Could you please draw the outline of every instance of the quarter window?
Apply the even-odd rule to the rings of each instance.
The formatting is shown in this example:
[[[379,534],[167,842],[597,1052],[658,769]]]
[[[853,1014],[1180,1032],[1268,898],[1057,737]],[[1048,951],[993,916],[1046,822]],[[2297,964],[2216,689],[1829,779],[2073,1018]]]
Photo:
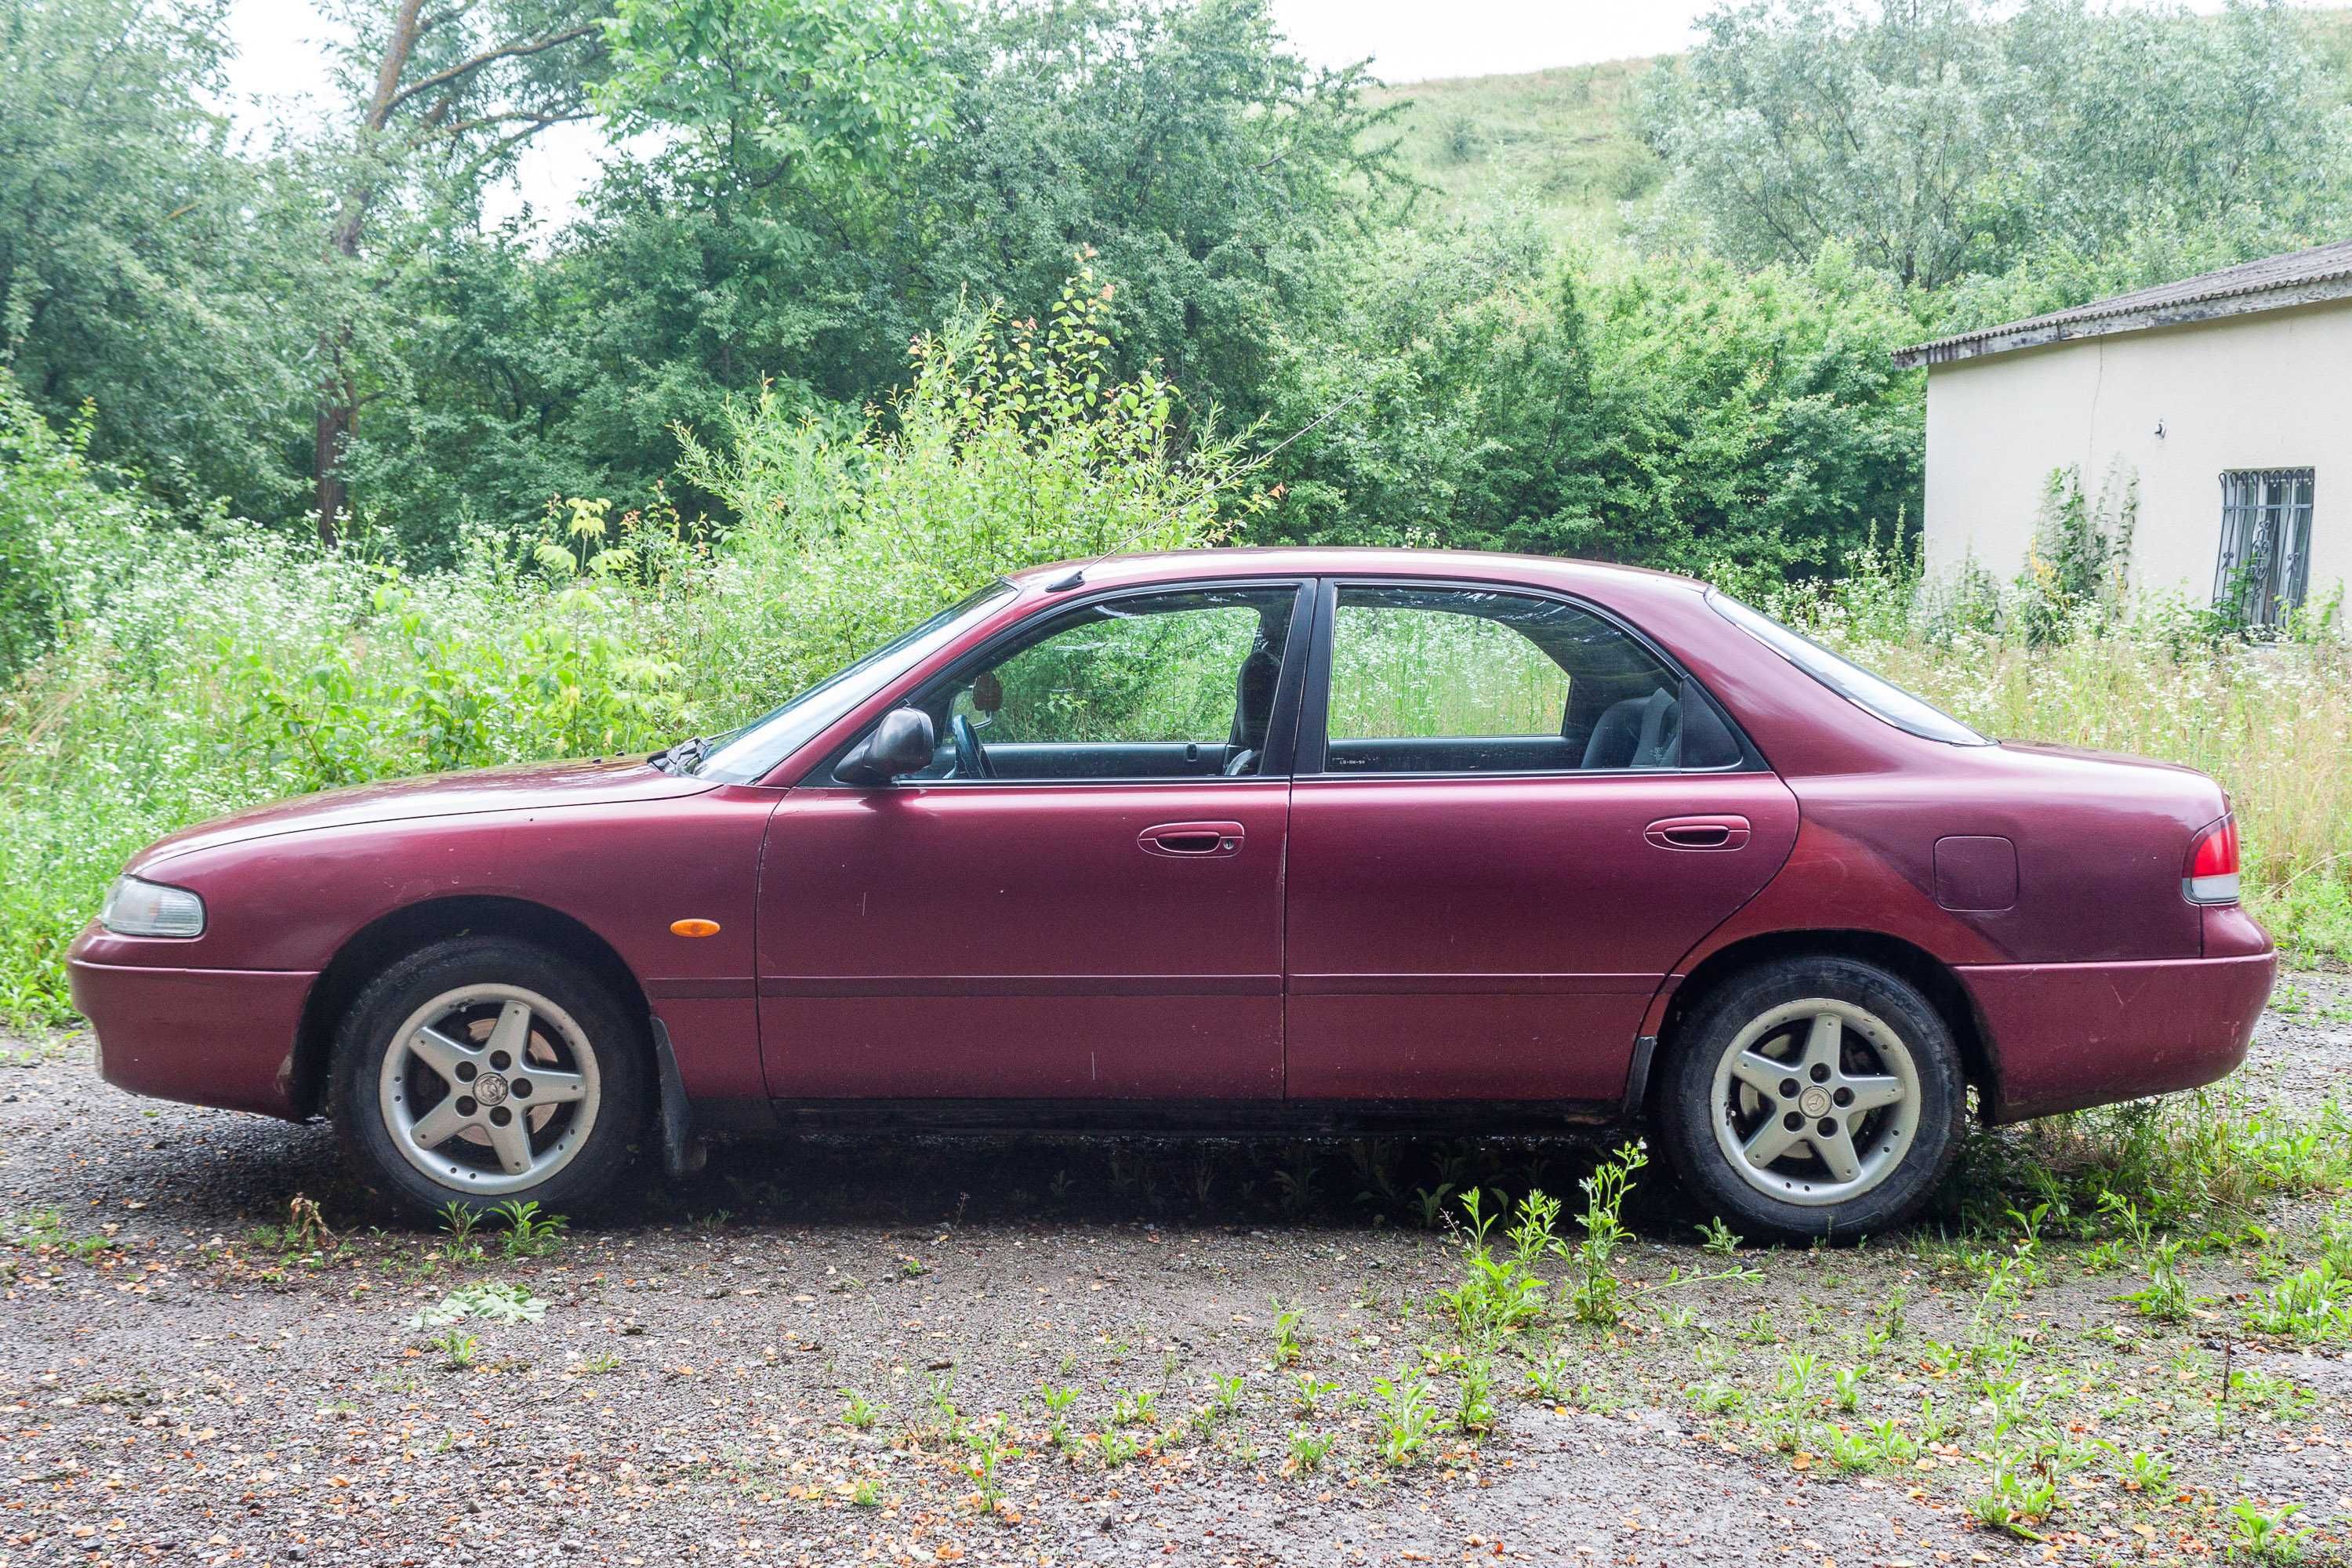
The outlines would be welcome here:
[[[1332,630],[1324,766],[1328,773],[1515,773],[1673,768],[1683,766],[1683,679],[1635,638],[1610,621],[1563,601],[1462,587],[1359,586],[1339,589]],[[1710,709],[1706,734],[1715,766],[1738,760],[1738,746]]]
[[[2238,624],[2252,628],[2275,628],[2304,602],[2306,590],[2315,470],[2307,468],[2229,471],[2222,473],[2222,528],[2214,594],[2214,605]]]

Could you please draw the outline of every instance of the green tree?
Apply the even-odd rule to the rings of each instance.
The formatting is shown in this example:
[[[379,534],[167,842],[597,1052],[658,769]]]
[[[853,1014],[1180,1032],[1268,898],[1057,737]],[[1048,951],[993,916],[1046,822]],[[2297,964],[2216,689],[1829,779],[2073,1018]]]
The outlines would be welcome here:
[[[1920,374],[1894,371],[1886,354],[1918,332],[1885,279],[1833,246],[1810,266],[1745,271],[1701,253],[1680,253],[1637,262],[1580,257],[1564,267],[1529,229],[1504,223],[1399,237],[1351,262],[1351,288],[1276,340],[1284,363],[1270,430],[1301,432],[1274,458],[1284,503],[1259,525],[1268,535],[1326,542],[1404,542],[1581,555],[1694,572],[1729,559],[1766,573],[1827,568],[1877,523],[1885,537],[1918,515],[1923,411]]]
[[[141,468],[158,489],[185,506],[228,494],[240,508],[275,512],[291,495],[284,448],[289,416],[304,400],[306,264],[288,245],[304,224],[299,193],[279,160],[242,157],[226,121],[209,106],[224,89],[221,0],[0,0],[0,358],[44,416],[65,424],[87,399],[102,410],[88,438],[93,457]]]
[[[836,182],[855,172],[876,174],[940,132],[951,83],[938,58],[950,16],[945,0],[879,0],[858,5],[821,0],[617,0],[606,34],[611,61],[596,94],[619,133],[651,132],[671,140],[662,161],[671,181],[720,205],[782,185],[796,193]]]
[[[2346,115],[2323,95],[2303,33],[2283,5],[2235,4],[2219,18],[2199,19],[2180,10],[2092,11],[2084,0],[2029,0],[2014,12],[1986,0],[1757,0],[1716,10],[1683,70],[1655,72],[1643,108],[1644,135],[1675,169],[1664,205],[1670,224],[1745,263],[1802,263],[1832,239],[1906,285],[1933,291],[1966,275],[2002,272],[2019,258],[2053,243],[2094,256],[2144,228],[2204,228],[2236,221],[2248,246],[2280,249],[2340,221],[2347,209]]]
[[[1359,72],[1313,70],[1283,47],[1263,0],[1118,0],[876,12],[791,0],[652,0],[623,6],[612,35],[612,77],[596,95],[633,139],[592,196],[589,214],[541,258],[516,235],[425,251],[391,331],[409,363],[414,402],[388,396],[348,448],[347,466],[383,515],[417,543],[452,539],[467,516],[513,523],[536,516],[552,493],[598,493],[639,505],[677,458],[672,425],[714,427],[728,399],[766,396],[793,419],[814,416],[845,431],[899,378],[907,344],[969,302],[1051,298],[1081,252],[1108,286],[1121,375],[1156,363],[1196,413],[1222,405],[1239,426],[1265,411],[1274,342],[1288,317],[1348,287],[1339,269],[1354,236],[1402,204]],[[688,483],[679,503],[726,514],[725,498]]]
[[[342,462],[360,407],[381,392],[386,355],[369,353],[404,319],[392,290],[414,249],[463,226],[489,180],[506,172],[530,139],[551,126],[588,117],[587,84],[602,72],[604,19],[597,0],[473,0],[427,12],[423,0],[348,0],[338,16],[352,34],[337,76],[351,106],[342,149],[330,170],[339,192],[325,234],[332,300],[317,344],[321,365],[311,451],[313,506],[321,540],[332,543],[350,499]],[[397,209],[402,223],[385,223],[387,207]]]
[[[1595,504],[1556,519],[1550,548],[1696,574],[1720,560],[1792,575],[1835,569],[1846,552],[1872,535],[1892,542],[1918,523],[1924,469],[1924,373],[1895,371],[1888,353],[1917,334],[1885,279],[1832,245],[1806,266],[1745,272],[1704,255],[1673,255],[1648,261],[1592,291],[1592,371],[1599,442],[1588,458],[1603,488]]]
[[[1591,379],[1590,318],[1577,286],[1532,222],[1500,216],[1455,226],[1378,233],[1347,244],[1332,270],[1339,285],[1314,291],[1271,336],[1267,433],[1282,445],[1271,469],[1286,493],[1264,525],[1273,536],[1317,543],[1435,544],[1470,548],[1546,550],[1559,543],[1549,521],[1565,509],[1590,510],[1601,490],[1587,459],[1599,439]]]
[[[916,244],[905,255],[908,289],[935,318],[957,297],[1032,299],[1048,294],[1077,248],[1092,247],[1097,270],[1118,284],[1114,315],[1129,366],[1157,363],[1199,408],[1218,403],[1255,417],[1272,338],[1290,315],[1345,282],[1328,253],[1351,235],[1398,215],[1413,191],[1396,163],[1389,124],[1395,111],[1370,106],[1364,68],[1313,68],[1284,42],[1266,0],[1071,0],[1047,6],[998,0],[960,36],[955,121],[904,211]]]

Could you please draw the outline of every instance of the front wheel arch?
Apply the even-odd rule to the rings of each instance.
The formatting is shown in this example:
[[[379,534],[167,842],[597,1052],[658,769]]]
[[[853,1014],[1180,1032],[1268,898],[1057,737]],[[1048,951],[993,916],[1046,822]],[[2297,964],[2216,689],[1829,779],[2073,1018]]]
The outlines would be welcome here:
[[[367,984],[394,963],[430,945],[466,935],[496,935],[530,942],[584,968],[601,983],[617,1002],[640,1018],[650,1016],[650,1003],[635,976],[609,942],[584,923],[552,908],[526,900],[488,895],[464,895],[430,899],[383,914],[347,938],[310,990],[291,1056],[290,1097],[298,1114],[308,1118],[323,1112],[334,1044],[341,1022]]]
[[[1963,1071],[1981,1107],[1998,1104],[1999,1072],[1998,1053],[1969,993],[1950,966],[1914,943],[1882,933],[1860,930],[1827,929],[1776,931],[1741,939],[1708,954],[1673,992],[1656,1035],[1660,1049],[1670,1047],[1679,1028],[1711,993],[1746,971],[1777,960],[1805,957],[1850,958],[1883,968],[1916,987],[1937,1010],[1960,1052]],[[1653,1071],[1642,1086],[1640,1108],[1645,1116],[1654,1116],[1660,1075]]]

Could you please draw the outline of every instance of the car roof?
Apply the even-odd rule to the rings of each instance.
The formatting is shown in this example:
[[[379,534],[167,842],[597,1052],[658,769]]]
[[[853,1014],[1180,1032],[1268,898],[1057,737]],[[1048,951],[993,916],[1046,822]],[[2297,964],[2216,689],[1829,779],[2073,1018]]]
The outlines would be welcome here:
[[[1496,552],[1431,549],[1365,547],[1250,546],[1210,548],[1064,561],[1007,574],[1008,580],[1025,590],[1055,584],[1079,570],[1087,587],[1176,582],[1229,576],[1351,575],[1477,580],[1591,593],[1606,597],[1611,591],[1674,588],[1703,592],[1704,584],[1654,570],[1584,560]]]

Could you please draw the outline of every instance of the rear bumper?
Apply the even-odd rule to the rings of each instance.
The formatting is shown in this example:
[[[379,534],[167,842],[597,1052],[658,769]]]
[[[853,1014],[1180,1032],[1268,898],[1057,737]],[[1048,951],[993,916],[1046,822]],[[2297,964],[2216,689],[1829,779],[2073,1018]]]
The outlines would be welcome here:
[[[1961,966],[1957,971],[1977,1010],[1990,1051],[1997,1087],[1986,1120],[1997,1124],[2199,1087],[2219,1079],[2240,1066],[2275,978],[2276,958],[2265,940],[2259,951],[2191,960],[2116,963]]]
[[[292,1094],[293,1054],[303,1006],[316,975],[310,973],[224,971],[107,964],[75,956],[68,963],[72,999],[97,1036],[100,1071],[106,1080],[131,1093],[300,1120]]]

